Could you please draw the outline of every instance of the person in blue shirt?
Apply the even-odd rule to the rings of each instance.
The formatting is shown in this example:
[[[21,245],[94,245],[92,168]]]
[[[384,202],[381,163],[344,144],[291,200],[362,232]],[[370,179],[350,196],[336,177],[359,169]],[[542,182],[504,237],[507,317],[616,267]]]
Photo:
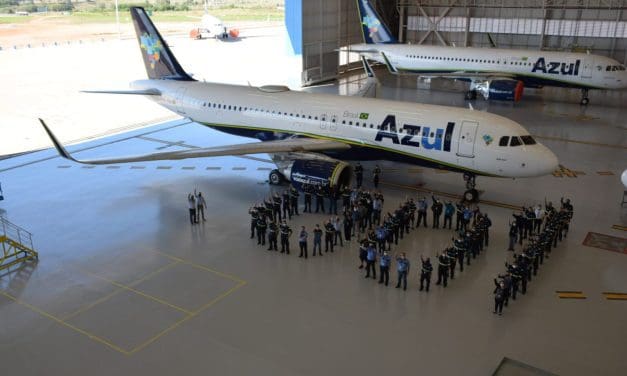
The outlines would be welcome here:
[[[400,288],[401,282],[403,282],[403,290],[406,290],[407,286],[407,276],[409,272],[410,267],[410,263],[406,256],[405,252],[403,252],[396,258],[397,266],[398,279],[397,283],[396,288]]]
[[[370,277],[370,273],[371,269],[373,274],[372,278],[376,280],[376,271],[375,264],[377,256],[377,252],[376,249],[372,243],[368,243],[368,245],[366,251],[366,273],[367,271],[365,278],[369,278]]]
[[[322,234],[323,232],[319,225],[320,224],[316,224],[314,229],[313,232],[314,236],[313,249],[313,256],[316,256],[316,248],[318,251],[319,256],[322,256],[321,248],[321,244]]]
[[[450,200],[445,203],[444,216],[444,221],[443,228],[447,228],[446,227],[448,221],[448,228],[451,229],[452,225],[452,219],[456,209],[455,208],[455,207]]]
[[[388,253],[387,251],[384,251],[382,256],[381,256],[379,261],[380,269],[380,278],[378,283],[380,284],[384,283],[386,287],[387,285],[388,287],[389,277],[389,269],[391,262],[391,258]]]

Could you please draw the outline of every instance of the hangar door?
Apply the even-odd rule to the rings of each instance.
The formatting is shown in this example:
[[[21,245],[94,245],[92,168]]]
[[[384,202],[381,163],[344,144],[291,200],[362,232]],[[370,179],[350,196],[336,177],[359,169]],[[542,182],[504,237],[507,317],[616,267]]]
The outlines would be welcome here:
[[[335,0],[307,0],[302,2],[302,37],[303,41],[301,82],[304,86],[334,79],[338,76],[338,53],[340,34],[340,13],[341,1]]]

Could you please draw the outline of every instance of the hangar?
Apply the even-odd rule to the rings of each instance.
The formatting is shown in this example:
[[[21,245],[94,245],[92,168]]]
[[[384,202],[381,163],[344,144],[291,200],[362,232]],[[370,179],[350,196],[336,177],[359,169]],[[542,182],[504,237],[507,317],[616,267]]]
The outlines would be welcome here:
[[[2,48],[2,80],[12,89],[3,93],[2,156],[0,167],[3,265],[12,262],[7,256],[18,244],[37,251],[38,259],[12,265],[0,271],[0,357],[7,371],[28,374],[190,373],[299,375],[410,372],[440,375],[526,374],[621,375],[627,365],[620,349],[624,343],[627,284],[625,250],[625,213],[620,175],[625,168],[625,91],[591,91],[589,106],[579,106],[579,90],[547,87],[527,90],[519,103],[474,100],[473,110],[501,115],[518,122],[559,157],[560,168],[543,177],[514,179],[479,177],[480,209],[492,219],[489,246],[444,288],[433,283],[429,294],[418,290],[421,254],[433,258],[450,244],[455,231],[430,228],[413,229],[391,249],[393,255],[406,251],[411,264],[406,292],[363,278],[356,239],[318,257],[298,258],[296,236],[302,225],[309,230],[328,219],[330,214],[302,213],[288,221],[293,230],[291,255],[268,251],[250,238],[249,207],[289,187],[268,185],[268,172],[275,167],[267,154],[91,166],[62,160],[35,119],[43,117],[75,157],[85,159],[210,147],[243,142],[240,137],[219,132],[168,111],[143,98],[80,94],[81,89],[117,89],[144,75],[136,40],[129,38],[41,47]],[[352,95],[367,81],[354,56],[342,56],[338,48],[362,41],[354,1],[286,1],[284,27],[243,28],[238,42],[195,41],[175,32],[163,34],[184,68],[198,80],[257,85],[272,83],[311,87],[307,91]],[[582,49],[626,63],[624,1],[473,1],[377,1],[375,6],[402,42],[464,46],[563,50]],[[513,258],[507,250],[509,227],[519,209],[569,197],[575,208],[570,230],[529,282],[527,293],[510,302],[502,316],[493,315],[494,279]],[[364,162],[364,187],[373,190],[372,173],[376,163],[382,167],[380,189],[385,198],[384,210],[392,212],[410,197],[458,201],[463,184],[460,174],[393,162]],[[378,66],[378,97],[423,104],[469,108],[463,96],[464,83],[394,76]],[[189,224],[186,196],[195,190],[205,194],[207,222]],[[41,150],[14,150],[17,143]]]

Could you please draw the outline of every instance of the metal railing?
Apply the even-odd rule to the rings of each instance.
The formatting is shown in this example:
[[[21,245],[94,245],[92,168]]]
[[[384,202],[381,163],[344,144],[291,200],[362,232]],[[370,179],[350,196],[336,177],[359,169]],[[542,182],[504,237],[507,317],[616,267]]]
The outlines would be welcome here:
[[[4,217],[0,216],[0,237],[5,237],[17,243],[31,251],[34,250],[32,239],[32,234],[28,231],[16,225],[9,221]]]

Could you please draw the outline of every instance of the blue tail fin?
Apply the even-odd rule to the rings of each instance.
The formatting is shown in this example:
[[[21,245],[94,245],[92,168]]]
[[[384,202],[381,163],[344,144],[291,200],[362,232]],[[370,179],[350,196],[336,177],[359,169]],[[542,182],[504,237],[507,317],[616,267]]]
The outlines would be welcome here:
[[[357,0],[358,11],[364,40],[365,44],[374,44],[397,43],[397,39],[392,35],[386,25],[382,23],[379,16],[368,0]]]
[[[170,79],[175,80],[194,81],[182,68],[172,53],[162,37],[142,7],[131,7],[130,10],[132,18],[148,76],[151,79]]]

